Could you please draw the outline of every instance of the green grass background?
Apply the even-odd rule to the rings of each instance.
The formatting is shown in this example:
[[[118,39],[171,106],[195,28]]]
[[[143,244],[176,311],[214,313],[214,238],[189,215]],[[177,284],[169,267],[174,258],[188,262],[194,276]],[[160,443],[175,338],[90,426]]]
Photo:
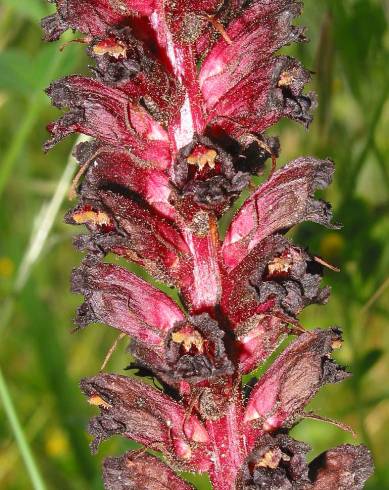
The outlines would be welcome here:
[[[75,490],[101,489],[100,464],[103,455],[121,453],[132,444],[119,438],[104,443],[97,457],[90,457],[85,429],[88,418],[94,411],[81,397],[78,387],[80,377],[95,374],[116,334],[103,326],[92,326],[75,335],[70,335],[73,313],[81,299],[68,291],[70,270],[80,262],[81,255],[72,248],[71,237],[77,231],[63,223],[62,216],[68,206],[66,192],[74,167],[69,155],[75,139],[68,139],[46,156],[40,150],[46,137],[45,125],[59,115],[42,91],[50,81],[68,73],[86,72],[87,61],[83,46],[74,44],[59,52],[60,43],[45,45],[41,40],[39,19],[54,9],[42,0],[0,0],[0,296],[0,488],[8,490],[47,489]],[[310,406],[317,413],[349,423],[358,433],[357,440],[333,426],[307,419],[292,431],[294,436],[310,443],[313,448],[311,456],[336,444],[362,441],[372,449],[376,465],[376,475],[368,483],[368,489],[389,489],[389,374],[388,370],[389,250],[388,191],[389,187],[388,90],[389,85],[387,12],[384,0],[306,0],[301,23],[308,26],[312,43],[288,48],[284,52],[296,54],[315,75],[311,87],[318,92],[320,104],[309,132],[289,121],[282,122],[272,131],[280,136],[282,150],[279,165],[300,155],[332,156],[336,164],[335,183],[324,195],[333,203],[335,218],[345,226],[340,232],[329,231],[312,224],[303,224],[294,233],[295,240],[341,267],[342,273],[328,273],[325,280],[334,290],[328,306],[308,308],[301,319],[305,327],[340,325],[346,334],[344,348],[336,356],[354,372],[353,378],[339,385],[326,387]],[[111,360],[109,369],[120,373],[128,361],[123,341]],[[200,490],[209,488],[206,479],[193,479]]]

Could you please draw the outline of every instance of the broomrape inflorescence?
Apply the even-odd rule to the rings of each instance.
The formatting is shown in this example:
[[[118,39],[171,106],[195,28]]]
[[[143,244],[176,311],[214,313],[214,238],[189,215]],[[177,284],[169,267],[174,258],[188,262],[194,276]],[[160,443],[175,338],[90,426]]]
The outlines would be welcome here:
[[[73,290],[86,297],[76,316],[79,327],[103,321],[131,338],[130,351],[140,374],[150,374],[159,382],[160,390],[134,377],[102,374],[82,380],[81,387],[91,404],[98,406],[101,413],[90,422],[94,451],[106,437],[119,433],[163,454],[164,461],[145,451],[134,451],[104,462],[104,480],[107,490],[182,490],[193,488],[173,471],[209,472],[215,490],[248,489],[361,489],[373,470],[370,452],[363,446],[343,445],[328,451],[307,464],[308,445],[290,438],[287,431],[304,416],[304,408],[323,384],[340,382],[349,374],[331,359],[331,351],[342,343],[339,328],[303,330],[296,317],[309,304],[326,302],[330,290],[320,287],[323,261],[290,242],[283,234],[304,219],[332,227],[330,205],[314,198],[315,191],[329,185],[333,171],[332,161],[301,157],[274,171],[279,146],[277,138],[265,136],[264,131],[285,116],[308,126],[315,103],[314,94],[302,92],[311,75],[294,58],[273,54],[286,43],[306,41],[304,29],[291,24],[302,8],[298,0],[55,0],[58,12],[42,20],[46,39],[53,42],[68,28],[82,32],[93,62],[93,78],[73,75],[54,82],[47,90],[55,106],[69,110],[48,128],[52,136],[46,145],[47,150],[70,133],[79,132],[94,138],[77,146],[75,152],[84,178],[78,188],[79,204],[66,215],[67,222],[86,225],[89,234],[77,236],[75,246],[87,252],[84,262],[73,274]],[[218,222],[255,175],[263,173],[266,160],[273,162],[269,178],[244,202],[231,221],[223,241],[218,234]],[[152,278],[178,289],[182,305],[130,271],[102,260],[111,252],[143,267]],[[297,337],[246,394],[241,377],[261,365],[290,332]]]

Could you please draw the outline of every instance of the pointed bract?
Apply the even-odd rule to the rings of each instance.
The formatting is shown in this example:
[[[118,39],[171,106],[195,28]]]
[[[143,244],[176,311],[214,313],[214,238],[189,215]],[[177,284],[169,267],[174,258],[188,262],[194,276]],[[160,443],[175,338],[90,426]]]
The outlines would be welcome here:
[[[313,330],[301,335],[282,353],[260,379],[255,386],[249,398],[245,414],[245,422],[250,424],[254,421],[266,431],[273,431],[291,424],[301,415],[304,408],[322,386],[327,383],[336,383],[348,377],[348,373],[329,358],[333,349],[341,346],[341,332],[336,328],[326,330]]]
[[[332,214],[330,206],[326,202],[314,199],[314,193],[316,189],[322,189],[330,184],[334,168],[332,162],[328,160],[318,160],[308,157],[303,157],[289,163],[278,171],[249,198],[235,216],[231,223],[224,241],[222,249],[224,263],[228,270],[235,268],[262,239],[276,232],[283,232],[304,221],[312,221],[330,227],[335,227],[331,223]]]
[[[90,265],[84,264],[73,272],[72,283],[72,290],[84,295],[85,301],[78,310],[77,324],[81,327],[93,322],[105,322],[131,336],[155,346],[163,345],[166,334],[175,324],[184,320],[185,316],[175,302],[164,293],[135,275],[120,267],[109,264],[100,264]]]

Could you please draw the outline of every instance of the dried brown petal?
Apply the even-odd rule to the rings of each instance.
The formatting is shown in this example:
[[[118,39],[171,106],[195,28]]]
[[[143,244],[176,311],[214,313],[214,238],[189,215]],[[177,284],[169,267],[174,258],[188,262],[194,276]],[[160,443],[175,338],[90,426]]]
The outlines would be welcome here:
[[[247,321],[255,314],[271,314],[292,320],[307,306],[315,303],[320,304],[325,303],[331,290],[327,287],[322,289],[320,285],[323,268],[314,258],[301,248],[292,245],[290,241],[280,235],[272,235],[265,238],[243,259],[241,263],[228,274],[224,282],[222,302],[223,309],[235,324],[241,324]]]
[[[121,434],[146,446],[163,452],[168,456],[182,465],[195,468],[199,471],[204,471],[208,464],[207,459],[200,449],[207,447],[209,437],[204,427],[194,415],[187,415],[184,408],[180,404],[161,392],[133,378],[108,374],[101,374],[81,381],[81,388],[91,404],[99,406],[101,413],[90,421],[89,431],[95,438],[91,446],[94,452],[104,439],[116,434]]]
[[[247,185],[250,181],[250,175],[262,172],[265,160],[272,154],[269,145],[257,138],[251,138],[247,137],[240,142],[233,139],[224,134],[220,134],[210,137],[196,135],[191,143],[182,148],[179,153],[173,168],[173,181],[179,190],[179,198],[185,200],[192,199],[199,207],[212,210],[219,215],[224,211]],[[275,142],[269,139],[268,143],[274,146]]]
[[[313,482],[312,490],[327,490],[331,489],[342,490],[362,490],[366,481],[373,473],[373,462],[371,454],[367,447],[362,445],[356,446],[345,444],[329,450],[315,458],[311,463],[309,467],[310,477]]]
[[[192,490],[192,486],[177,476],[170,467],[169,467],[159,459],[149,454],[131,451],[118,458],[108,458],[104,460],[103,472],[104,484],[106,490]]]
[[[164,293],[125,269],[111,264],[98,263],[91,265],[85,264],[74,270],[72,278],[72,290],[84,295],[85,301],[78,310],[76,321],[80,328],[94,322],[104,322],[143,342],[148,342],[150,346],[157,348],[164,345],[164,341],[167,333],[177,322],[184,320],[185,316],[175,302]]]
[[[273,248],[265,261],[259,262],[257,270],[250,279],[250,283],[256,290],[260,304],[272,299],[274,303],[271,309],[280,310],[287,317],[292,319],[306,307],[311,304],[322,304],[327,301],[330,291],[330,287],[320,288],[323,271],[323,267],[315,261],[313,257],[300,248],[293,246],[287,240],[281,250]]]

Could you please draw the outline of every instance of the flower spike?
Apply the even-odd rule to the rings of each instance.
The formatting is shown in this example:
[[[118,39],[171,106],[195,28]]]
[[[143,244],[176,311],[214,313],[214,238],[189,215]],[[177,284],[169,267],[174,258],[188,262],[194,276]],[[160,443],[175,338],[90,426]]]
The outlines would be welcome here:
[[[306,456],[310,446],[289,437],[288,430],[304,416],[304,408],[324,384],[343,381],[349,374],[331,359],[332,350],[341,346],[341,332],[338,328],[303,330],[298,315],[309,305],[326,303],[331,289],[320,286],[326,260],[291,242],[285,232],[306,220],[335,229],[330,205],[314,194],[330,184],[335,167],[331,160],[300,157],[275,170],[280,150],[278,139],[264,132],[284,117],[308,127],[316,104],[315,94],[304,91],[312,73],[292,57],[276,54],[282,46],[307,40],[304,28],[293,24],[303,8],[300,0],[54,0],[58,11],[42,20],[45,40],[56,41],[66,29],[76,30],[92,61],[90,76],[71,75],[54,82],[46,90],[55,106],[67,112],[48,126],[50,137],[44,148],[48,150],[73,132],[90,136],[89,141],[78,144],[73,152],[80,166],[70,192],[79,199],[65,217],[67,223],[85,227],[86,231],[74,238],[76,247],[86,253],[82,264],[73,272],[72,289],[85,297],[75,319],[79,328],[100,321],[118,330],[129,339],[130,369],[138,372],[132,376],[102,373],[81,381],[81,388],[89,403],[101,411],[89,423],[93,452],[107,438],[117,434],[138,442],[143,448],[103,462],[103,479],[106,490],[189,490],[193,488],[175,473],[179,471],[208,472],[214,490],[254,490],[262,488],[308,490],[361,488],[372,473],[372,459],[366,447],[345,445],[327,451],[308,464]],[[223,239],[219,233],[219,221],[271,162],[269,176],[236,211]],[[242,379],[266,361],[288,334],[298,335],[257,381],[253,376],[249,395]],[[134,273],[142,268],[153,284]],[[120,257],[121,265],[110,263]]]

